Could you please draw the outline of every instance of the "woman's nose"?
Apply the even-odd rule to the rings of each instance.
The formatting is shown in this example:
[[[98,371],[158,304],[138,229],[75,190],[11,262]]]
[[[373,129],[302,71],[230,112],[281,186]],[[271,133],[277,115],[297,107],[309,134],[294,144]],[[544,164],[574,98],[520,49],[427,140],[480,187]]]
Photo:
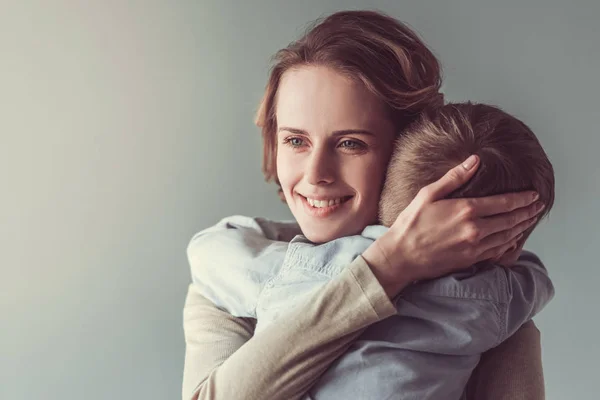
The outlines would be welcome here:
[[[309,161],[306,166],[305,177],[308,183],[314,185],[331,184],[335,179],[335,161],[332,156],[328,153],[326,149],[315,149],[312,153]]]

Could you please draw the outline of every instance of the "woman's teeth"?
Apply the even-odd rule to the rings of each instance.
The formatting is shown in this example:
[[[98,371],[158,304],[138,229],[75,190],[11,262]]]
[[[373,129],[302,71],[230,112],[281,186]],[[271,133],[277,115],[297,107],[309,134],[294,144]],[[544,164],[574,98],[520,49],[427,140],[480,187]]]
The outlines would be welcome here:
[[[313,207],[318,208],[322,208],[332,206],[338,204],[339,204],[344,201],[344,198],[340,198],[328,200],[316,200],[309,198],[307,198],[308,203]]]

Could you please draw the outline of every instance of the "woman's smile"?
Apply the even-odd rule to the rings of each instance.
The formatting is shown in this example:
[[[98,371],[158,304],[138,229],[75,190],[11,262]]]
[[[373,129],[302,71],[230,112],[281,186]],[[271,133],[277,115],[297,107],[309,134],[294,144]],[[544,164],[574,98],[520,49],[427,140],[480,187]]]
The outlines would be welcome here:
[[[304,207],[304,211],[310,216],[320,218],[328,217],[334,213],[342,210],[348,206],[353,196],[348,196],[333,198],[327,198],[320,200],[316,198],[307,197],[300,195],[298,195]]]

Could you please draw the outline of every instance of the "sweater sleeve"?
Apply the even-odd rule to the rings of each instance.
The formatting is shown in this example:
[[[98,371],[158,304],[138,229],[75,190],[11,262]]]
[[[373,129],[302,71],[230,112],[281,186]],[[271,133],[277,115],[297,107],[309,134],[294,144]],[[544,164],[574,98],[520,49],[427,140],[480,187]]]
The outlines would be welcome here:
[[[255,324],[253,319],[234,317],[216,307],[197,292],[194,283],[190,285],[183,313],[186,348],[182,394],[184,400],[195,399],[246,399],[298,399],[302,397],[336,358],[343,354],[355,338],[361,334],[366,327],[396,313],[396,309],[362,257],[358,257],[340,274],[317,291],[298,308],[274,322],[269,329],[253,337]]]

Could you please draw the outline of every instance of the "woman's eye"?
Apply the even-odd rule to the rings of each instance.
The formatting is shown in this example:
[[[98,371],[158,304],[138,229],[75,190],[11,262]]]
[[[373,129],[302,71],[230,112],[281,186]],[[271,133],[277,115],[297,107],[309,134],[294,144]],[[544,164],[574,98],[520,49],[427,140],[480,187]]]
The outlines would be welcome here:
[[[283,143],[288,145],[292,147],[293,148],[298,148],[304,145],[304,141],[302,138],[298,137],[290,137],[284,139]]]
[[[361,143],[354,140],[343,140],[345,141],[341,142],[340,146],[351,150],[360,149],[364,148],[364,145]]]

